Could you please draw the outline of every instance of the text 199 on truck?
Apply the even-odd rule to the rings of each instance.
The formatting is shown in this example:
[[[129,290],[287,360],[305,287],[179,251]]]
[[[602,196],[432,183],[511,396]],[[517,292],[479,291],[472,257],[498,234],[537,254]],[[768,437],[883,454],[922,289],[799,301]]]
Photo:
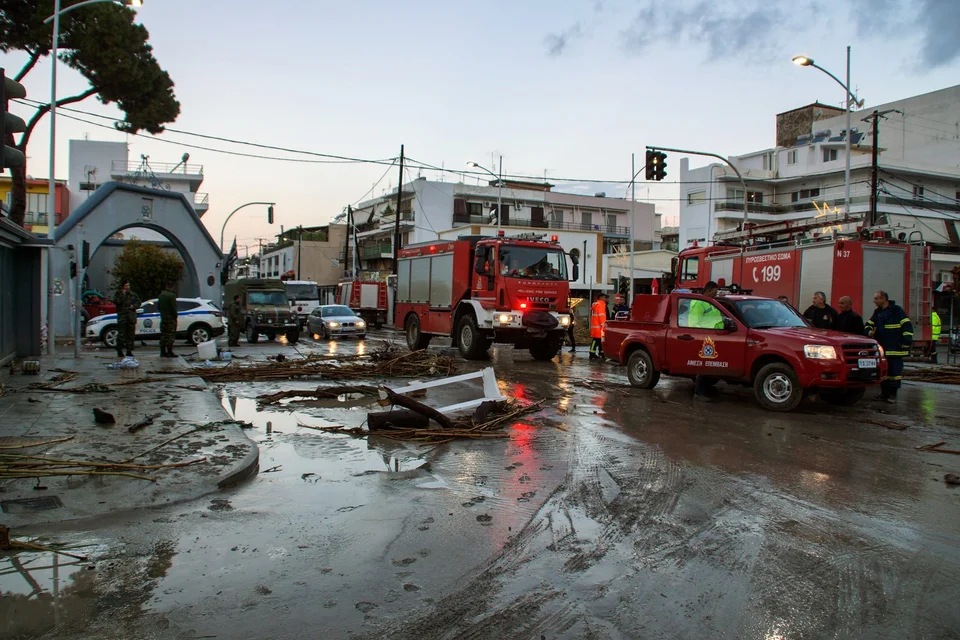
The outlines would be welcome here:
[[[554,236],[548,239],[541,235],[529,234],[505,237],[502,230],[497,236],[463,236],[453,241],[442,240],[403,247],[399,253],[395,315],[396,326],[404,328],[410,350],[425,349],[433,336],[450,336],[465,359],[483,358],[492,343],[511,344],[518,349],[528,349],[536,360],[550,360],[557,354],[572,320],[568,306],[569,281],[579,279],[579,267],[572,255],[572,277],[568,278],[566,255]]]

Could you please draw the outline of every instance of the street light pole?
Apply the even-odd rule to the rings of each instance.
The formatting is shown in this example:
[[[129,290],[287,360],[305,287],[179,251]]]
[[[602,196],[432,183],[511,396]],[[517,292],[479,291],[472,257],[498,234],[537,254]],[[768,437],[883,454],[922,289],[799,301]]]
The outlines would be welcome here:
[[[499,161],[499,167],[500,175],[496,174],[475,162],[471,161],[468,161],[467,165],[471,167],[479,169],[493,176],[497,181],[498,185],[497,208],[497,230],[499,234],[501,225],[502,209],[502,154]]]
[[[845,147],[846,158],[845,163],[845,214],[850,215],[850,198],[851,138],[851,102],[858,103],[858,99],[852,92],[850,88],[851,84],[851,46],[846,47],[846,83],[842,82],[833,74],[824,68],[816,64],[813,59],[806,56],[796,56],[791,61],[800,66],[816,68],[837,82],[845,91],[845,104],[846,124]]]
[[[275,202],[249,202],[238,207],[229,214],[222,225],[220,236],[220,247],[221,253],[223,253],[224,243],[224,233],[226,225],[232,216],[240,210],[248,206],[259,205],[275,206]]]
[[[631,196],[630,220],[629,233],[630,244],[629,248],[630,254],[630,271],[629,292],[628,304],[632,306],[635,295],[634,284],[634,276],[635,258],[634,254],[635,242],[634,232],[635,218],[635,204],[636,200],[635,189],[636,170],[635,165],[635,153],[631,153],[631,169],[633,176],[631,180],[631,187],[632,191]]]

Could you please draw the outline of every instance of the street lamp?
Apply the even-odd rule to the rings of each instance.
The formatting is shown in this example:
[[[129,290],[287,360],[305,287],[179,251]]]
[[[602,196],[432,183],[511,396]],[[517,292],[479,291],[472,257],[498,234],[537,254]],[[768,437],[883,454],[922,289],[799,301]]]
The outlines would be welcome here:
[[[60,16],[85,6],[103,2],[112,2],[134,7],[142,6],[142,0],[86,0],[61,10],[61,0],[55,0],[54,11],[53,15],[44,20],[44,24],[53,24],[51,54],[51,90],[49,115],[50,121],[49,178],[48,211],[48,238],[53,240],[56,224],[55,137],[56,127],[55,123],[56,119],[57,58]],[[53,304],[54,300],[53,283],[55,274],[53,268],[53,260],[48,258],[48,301],[47,314],[48,336],[48,355],[55,355],[55,337]]]
[[[815,63],[813,59],[806,56],[796,56],[791,60],[799,66],[816,68],[830,77],[845,89],[846,124],[845,147],[846,158],[845,167],[845,214],[849,216],[850,212],[850,177],[851,155],[851,100],[855,103],[859,102],[850,89],[851,47],[846,46],[846,83],[842,82],[832,73]]]
[[[495,174],[491,171],[473,161],[468,161],[467,165],[474,168],[478,168],[496,178],[498,185],[497,208],[497,231],[500,232],[502,212],[502,154],[499,159],[499,169],[500,175]]]
[[[268,220],[270,224],[273,224],[273,208],[276,204],[272,202],[249,202],[238,207],[231,212],[225,219],[221,229],[220,238],[220,247],[221,253],[223,253],[224,243],[224,234],[226,225],[232,216],[240,210],[246,207],[256,205],[268,205]]]

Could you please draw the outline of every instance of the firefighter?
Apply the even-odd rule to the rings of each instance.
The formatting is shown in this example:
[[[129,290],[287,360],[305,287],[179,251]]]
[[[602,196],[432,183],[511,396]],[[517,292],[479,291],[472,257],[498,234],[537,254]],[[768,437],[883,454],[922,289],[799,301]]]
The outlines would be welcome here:
[[[113,299],[116,308],[118,333],[116,347],[118,357],[123,357],[125,351],[127,356],[133,356],[134,341],[137,323],[137,310],[140,304],[139,297],[131,291],[129,281],[124,281]]]
[[[239,294],[234,296],[233,302],[228,309],[229,336],[228,345],[232,347],[238,347],[240,335],[244,319],[244,311],[241,302],[241,297]]]
[[[613,317],[615,319],[619,317],[629,318],[629,307],[626,303],[623,295],[618,293],[614,296]],[[620,314],[625,314],[624,316],[620,316]]]
[[[866,324],[866,333],[877,341],[884,350],[888,361],[888,375],[881,383],[881,394],[877,400],[896,404],[898,390],[901,385],[903,366],[903,358],[908,355],[913,339],[913,326],[903,309],[890,299],[887,292],[880,290],[875,293],[873,298],[876,308],[871,318]]]
[[[160,333],[161,331],[160,343],[161,357],[176,357],[173,351],[177,326],[178,314],[176,295],[174,291],[175,285],[171,283],[167,285],[166,289],[161,293],[158,299],[158,309],[160,313]]]
[[[826,329],[832,329],[837,316],[837,311],[827,304],[825,294],[821,291],[816,291],[813,296],[813,304],[804,311],[803,315],[815,328]]]
[[[848,296],[842,296],[838,302],[839,312],[834,322],[834,329],[842,332],[859,335],[863,335],[864,331],[864,324],[861,316],[856,313],[852,308],[852,299]]]
[[[590,360],[603,359],[602,344],[602,340],[607,320],[607,307],[606,302],[609,296],[604,293],[599,293],[596,300],[591,307],[590,330],[590,334],[592,339],[589,356]]]
[[[927,354],[931,359],[931,363],[938,363],[937,350],[939,339],[941,334],[942,326],[941,318],[937,310],[933,310],[931,315],[932,333],[932,340],[929,349],[929,353]]]

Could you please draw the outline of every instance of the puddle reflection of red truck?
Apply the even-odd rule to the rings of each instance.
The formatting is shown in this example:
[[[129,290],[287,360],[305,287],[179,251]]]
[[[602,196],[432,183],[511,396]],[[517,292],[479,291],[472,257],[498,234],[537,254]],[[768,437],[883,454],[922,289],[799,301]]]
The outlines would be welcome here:
[[[849,406],[861,400],[867,387],[878,384],[886,372],[886,361],[878,344],[870,338],[810,327],[792,307],[777,300],[749,295],[726,295],[711,299],[694,293],[675,292],[668,295],[636,295],[630,319],[608,322],[603,343],[604,354],[625,366],[632,386],[649,389],[655,387],[661,374],[692,378],[700,374],[731,384],[751,386],[760,405],[775,412],[795,410],[806,394],[816,393],[827,403]],[[704,328],[699,305],[711,305],[716,323],[712,328]]]

